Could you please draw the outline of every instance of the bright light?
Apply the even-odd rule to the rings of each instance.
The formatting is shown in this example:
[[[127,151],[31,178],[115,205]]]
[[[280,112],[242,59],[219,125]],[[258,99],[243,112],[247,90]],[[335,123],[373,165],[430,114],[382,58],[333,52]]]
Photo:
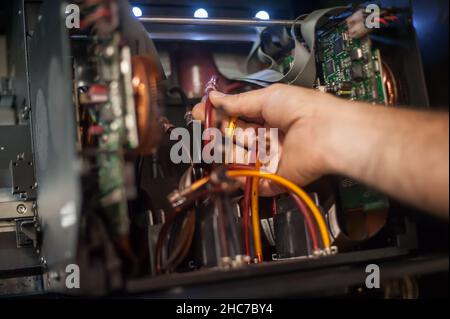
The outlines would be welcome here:
[[[142,10],[138,7],[134,7],[133,6],[132,11],[135,17],[141,17],[142,15]]]
[[[208,18],[208,13],[205,9],[201,8],[197,9],[194,13],[194,17],[197,18]]]
[[[258,12],[257,12],[255,16],[255,18],[263,20],[269,20],[270,18],[270,16],[268,12],[263,10],[262,10]]]

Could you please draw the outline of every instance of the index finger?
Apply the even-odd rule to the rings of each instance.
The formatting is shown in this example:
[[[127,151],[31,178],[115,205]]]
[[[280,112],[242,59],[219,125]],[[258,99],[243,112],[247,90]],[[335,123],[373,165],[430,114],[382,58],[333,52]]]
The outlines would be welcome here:
[[[222,108],[229,116],[236,117],[242,117],[251,119],[256,120],[262,120],[262,111],[263,105],[267,98],[267,89],[259,89],[247,92],[233,95],[228,95],[221,92],[214,91],[210,93],[209,97],[210,97],[212,103],[215,108]]]

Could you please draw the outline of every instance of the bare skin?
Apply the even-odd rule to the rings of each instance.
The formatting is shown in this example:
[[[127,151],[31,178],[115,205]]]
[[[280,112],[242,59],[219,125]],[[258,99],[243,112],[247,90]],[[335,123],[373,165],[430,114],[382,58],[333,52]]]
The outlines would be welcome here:
[[[326,174],[337,174],[347,176],[371,186],[393,197],[448,220],[449,202],[449,117],[447,113],[416,111],[403,108],[389,108],[357,102],[350,102],[319,92],[302,88],[278,84],[266,88],[236,95],[225,95],[219,92],[213,92],[210,96],[215,109],[215,119],[220,122],[226,121],[229,116],[240,117],[239,126],[265,126],[278,128],[282,133],[282,153],[277,173],[301,185],[305,185]],[[261,184],[261,192],[266,195],[273,195],[281,191],[275,186],[268,182]],[[194,118],[203,120],[204,110],[204,103],[199,103],[193,110]]]

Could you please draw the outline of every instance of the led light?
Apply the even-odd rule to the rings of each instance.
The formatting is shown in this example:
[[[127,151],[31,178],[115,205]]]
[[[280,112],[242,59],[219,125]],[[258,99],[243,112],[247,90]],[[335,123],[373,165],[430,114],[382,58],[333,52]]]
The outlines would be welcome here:
[[[208,18],[208,13],[205,9],[201,8],[197,9],[194,13],[194,17],[197,18]]]
[[[269,20],[270,18],[270,16],[268,12],[263,10],[262,10],[258,12],[257,12],[255,16],[255,18],[263,20]]]
[[[134,7],[133,6],[132,11],[135,17],[141,17],[142,15],[142,10],[138,7]]]

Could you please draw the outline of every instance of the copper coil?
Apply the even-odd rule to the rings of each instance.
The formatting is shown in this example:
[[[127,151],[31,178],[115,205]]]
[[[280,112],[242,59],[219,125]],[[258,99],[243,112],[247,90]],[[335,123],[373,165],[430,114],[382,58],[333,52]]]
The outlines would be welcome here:
[[[387,101],[386,101],[388,106],[393,106],[397,105],[398,101],[398,89],[397,82],[393,73],[391,69],[387,63],[383,61],[382,66],[383,76],[382,80],[386,91]]]
[[[162,100],[162,96],[160,88],[161,80],[161,76],[157,64],[150,57],[144,56],[133,56],[132,59],[132,84],[134,92],[134,96],[138,131],[139,145],[134,151],[138,155],[148,155],[153,153],[160,140],[162,128],[159,121],[160,115],[159,108]]]

